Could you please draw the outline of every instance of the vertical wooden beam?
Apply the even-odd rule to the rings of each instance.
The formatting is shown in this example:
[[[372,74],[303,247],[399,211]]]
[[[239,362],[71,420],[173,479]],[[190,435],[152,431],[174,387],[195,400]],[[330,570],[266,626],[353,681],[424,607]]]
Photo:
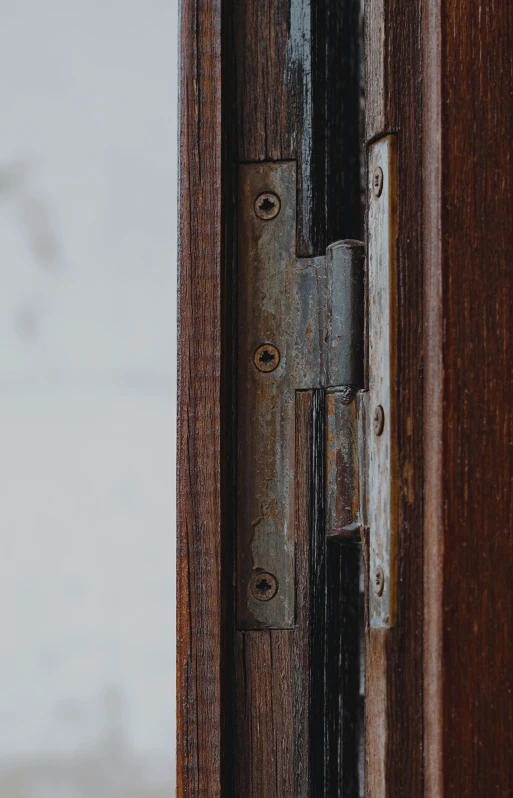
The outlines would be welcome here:
[[[293,628],[256,631],[235,630],[237,679],[237,796],[300,797],[326,794],[356,798],[358,789],[356,745],[356,730],[351,726],[358,711],[358,549],[334,544],[328,565],[324,524],[323,463],[324,441],[319,426],[324,424],[321,392],[303,391],[296,395],[294,475],[295,497],[296,616]],[[236,6],[235,20],[238,162],[295,161],[297,166],[297,227],[295,256],[323,255],[327,245],[338,238],[361,238],[359,111],[358,0],[321,0],[248,0]],[[252,274],[246,263],[239,263],[239,288]],[[247,314],[244,310],[239,322],[245,325]],[[244,447],[241,424],[239,446]],[[342,674],[342,662],[348,670]]]
[[[282,160],[296,161],[299,181],[297,255],[322,254],[333,238],[362,238],[359,190],[358,93],[358,0],[324,0],[316,5],[307,0],[250,0],[244,3],[216,0],[184,0],[182,5],[181,188],[178,581],[178,797],[303,796],[332,789],[334,795],[356,796],[357,784],[351,702],[343,707],[339,692],[346,689],[357,704],[356,548],[343,558],[341,546],[327,569],[322,486],[323,472],[322,393],[301,392],[297,402],[298,468],[297,508],[298,566],[296,589],[301,596],[293,629],[241,630],[236,627],[232,561],[237,421],[235,408],[237,273],[233,242],[237,240],[235,172],[240,163]],[[339,679],[343,658],[352,663],[344,677]],[[331,639],[326,628],[331,619],[339,633]],[[329,700],[332,696],[343,712],[339,717]],[[348,599],[347,613],[340,604],[341,595]]]
[[[513,782],[513,603],[511,595],[513,500],[513,376],[511,353],[513,334],[513,271],[510,264],[513,247],[513,157],[511,152],[513,63],[513,6],[496,0],[478,4],[468,0],[440,0],[427,4],[424,37],[426,84],[425,190],[426,318],[431,339],[426,355],[426,417],[430,434],[426,436],[426,621],[426,688],[426,752],[426,796],[510,796]]]
[[[512,83],[513,8],[497,0],[479,4],[466,0],[367,1],[366,6],[367,113],[366,136],[369,143],[392,131],[398,138],[398,341],[400,594],[397,628],[368,635],[367,730],[368,794],[374,798],[385,795],[468,796],[509,796],[513,782],[511,725],[513,720],[512,671],[513,608],[509,575],[513,558],[513,494],[511,490],[513,422],[510,345],[513,335],[513,274],[510,264],[513,241],[513,173],[509,143],[513,121],[513,111],[508,99]],[[382,712],[377,712],[379,696],[386,696]]]
[[[222,675],[221,652],[222,615],[221,484],[221,247],[222,149],[221,92],[221,0],[183,0],[181,26],[180,270],[179,399],[178,434],[178,560],[177,644],[178,719],[177,790],[178,798],[220,798],[222,790],[221,758],[222,716]]]
[[[367,145],[390,133],[397,136],[397,340],[397,371],[398,537],[398,601],[396,626],[390,630],[369,629],[366,638],[366,777],[368,798],[422,795],[423,783],[422,678],[423,555],[422,534],[423,512],[423,322],[422,215],[422,115],[421,4],[420,0],[365,0],[366,115],[365,134]]]
[[[297,393],[295,425],[296,443],[294,463],[295,495],[296,618],[292,630],[236,631],[238,741],[237,746],[238,795],[306,798],[311,794],[356,797],[358,788],[355,728],[350,727],[358,713],[358,549],[333,544],[328,565],[324,524],[323,463],[324,442],[317,425],[324,423],[320,392]],[[238,133],[238,158],[240,162],[295,161],[297,165],[297,227],[295,256],[323,255],[327,245],[338,238],[361,238],[359,111],[358,0],[321,0],[248,0],[237,5],[235,21]],[[239,262],[240,282],[250,278],[251,269]],[[256,667],[259,651],[267,666]],[[350,700],[343,706],[342,691]],[[247,313],[239,320],[245,325]],[[342,662],[348,670],[342,675]]]

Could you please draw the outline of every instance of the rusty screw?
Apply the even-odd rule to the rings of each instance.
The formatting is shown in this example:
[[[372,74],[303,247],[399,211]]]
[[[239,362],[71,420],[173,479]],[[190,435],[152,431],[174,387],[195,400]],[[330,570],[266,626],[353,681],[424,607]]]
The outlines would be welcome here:
[[[263,220],[267,221],[275,218],[280,213],[281,203],[279,198],[274,192],[264,192],[257,197],[254,203],[254,209],[256,216]]]
[[[267,572],[258,572],[253,575],[250,584],[250,590],[253,597],[259,601],[268,601],[275,597],[278,590],[278,582],[275,576]]]
[[[374,592],[376,596],[381,597],[383,593],[385,584],[385,577],[383,569],[379,566],[376,570],[374,577]]]
[[[374,411],[373,422],[373,426],[376,436],[380,436],[383,432],[384,428],[385,418],[383,407],[379,404]]]
[[[259,371],[268,373],[274,371],[277,367],[280,361],[280,354],[278,349],[272,344],[261,344],[256,350],[253,356],[254,364]]]
[[[381,168],[379,166],[375,168],[373,176],[373,192],[376,197],[380,197],[382,193],[383,189],[384,176]]]

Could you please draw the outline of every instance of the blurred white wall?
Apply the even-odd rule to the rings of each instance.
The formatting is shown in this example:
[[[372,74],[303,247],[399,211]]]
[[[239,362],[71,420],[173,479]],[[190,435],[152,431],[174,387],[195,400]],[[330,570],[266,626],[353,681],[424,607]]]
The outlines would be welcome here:
[[[0,798],[143,798],[174,795],[175,706],[174,579],[174,481],[175,411],[177,0],[0,0]]]

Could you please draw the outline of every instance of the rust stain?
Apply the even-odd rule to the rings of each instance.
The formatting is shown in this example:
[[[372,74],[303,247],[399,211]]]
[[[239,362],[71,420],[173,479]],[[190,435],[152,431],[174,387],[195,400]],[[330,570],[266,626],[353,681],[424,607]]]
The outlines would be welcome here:
[[[413,485],[413,464],[411,460],[407,460],[404,465],[403,470],[403,490],[408,504],[413,505],[415,499]]]

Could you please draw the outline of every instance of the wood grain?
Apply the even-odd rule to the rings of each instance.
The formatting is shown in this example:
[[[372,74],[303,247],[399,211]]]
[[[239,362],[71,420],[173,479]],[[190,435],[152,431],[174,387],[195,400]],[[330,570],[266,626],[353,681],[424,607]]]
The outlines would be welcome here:
[[[513,175],[509,142],[513,125],[512,86],[513,6],[496,0],[478,4],[470,0],[366,0],[367,95],[366,143],[393,131],[398,136],[398,315],[399,595],[397,628],[367,632],[367,794],[371,798],[426,795],[430,797],[510,796],[512,780],[513,603],[511,599],[513,425],[511,347],[513,328]],[[230,264],[234,200],[229,169],[234,162],[293,158],[299,162],[298,255],[319,255],[333,238],[361,237],[355,83],[359,59],[353,35],[358,4],[299,0],[254,0],[237,4],[233,19],[219,0],[184,0],[182,8],[182,87],[178,577],[178,796],[264,796],[353,795],[351,723],[345,728],[344,691],[350,690],[327,665],[354,647],[353,602],[344,609],[339,586],[355,587],[354,550],[315,548],[322,510],[310,492],[320,467],[314,465],[314,394],[299,395],[296,451],[310,454],[297,460],[297,484],[311,487],[297,496],[297,536],[305,545],[298,557],[298,590],[305,586],[295,630],[240,633],[233,626],[230,500],[233,485],[232,352],[234,270]],[[322,684],[340,688],[342,712],[333,711],[332,695]]]
[[[178,458],[178,796],[309,796],[333,787],[333,795],[356,796],[353,716],[358,699],[356,597],[357,549],[337,549],[327,569],[323,498],[313,490],[315,480],[323,481],[324,442],[313,422],[323,425],[320,395],[299,396],[300,467],[296,477],[311,486],[298,494],[297,536],[299,551],[296,590],[302,594],[294,631],[239,632],[235,624],[233,541],[236,446],[235,378],[237,267],[234,254],[236,193],[234,174],[239,162],[285,159],[297,160],[299,177],[297,255],[320,254],[333,239],[362,237],[362,217],[359,191],[358,0],[311,2],[307,0],[252,0],[237,4],[215,0],[186,0],[182,3],[179,441]],[[326,631],[330,618],[340,632],[331,641]],[[341,662],[351,662],[346,674],[340,673]],[[351,692],[345,705],[340,690]]]
[[[177,793],[179,797],[216,798],[222,794],[221,758],[222,711],[221,634],[222,630],[221,557],[221,177],[222,155],[221,130],[221,3],[217,0],[184,0],[182,6],[181,71],[180,288],[178,458],[177,631],[178,744],[177,755]]]
[[[368,795],[372,798],[388,796],[421,796],[423,788],[423,537],[423,316],[422,213],[422,115],[421,0],[396,0],[391,4],[379,0],[365,0],[366,54],[366,140],[368,144],[388,133],[396,133],[398,142],[397,161],[398,222],[397,265],[397,310],[398,318],[397,353],[397,429],[399,521],[398,558],[399,587],[397,625],[387,633],[370,630],[367,634],[366,688],[368,693],[366,723]],[[383,741],[383,719],[376,710],[372,695],[386,696],[382,707],[386,715],[385,734]]]
[[[362,228],[362,210],[360,201],[359,60],[359,0],[324,0],[314,3],[309,0],[248,0],[237,5],[235,22],[237,57],[238,152],[240,162],[295,159],[298,164],[298,221],[297,256],[302,257],[323,254],[328,244],[343,238],[359,238]]]
[[[316,447],[314,417],[319,392],[306,391],[296,393],[295,435],[295,489],[296,591],[296,627],[292,630],[236,632],[237,666],[237,754],[235,764],[237,772],[237,794],[251,798],[263,795],[275,798],[291,795],[307,798],[310,793],[312,758],[310,754],[312,714],[317,718],[320,707],[312,705],[311,688],[318,682],[312,673],[311,635],[314,631],[312,621],[312,577],[312,558],[322,541],[323,528],[313,524],[312,481],[320,472],[314,472],[312,458]],[[321,589],[324,594],[324,580]]]
[[[510,98],[513,81],[513,6],[494,0],[480,5],[466,0],[442,0],[438,6],[438,24],[427,28],[425,46],[436,91],[431,97],[434,113],[430,121],[433,163],[439,177],[432,190],[439,196],[429,230],[437,255],[427,264],[426,311],[435,335],[429,354],[432,361],[426,385],[426,412],[434,415],[432,437],[425,440],[429,467],[441,466],[427,486],[426,551],[430,569],[425,584],[433,577],[436,588],[427,592],[430,639],[437,659],[428,672],[440,699],[432,707],[427,743],[437,752],[434,772],[429,772],[428,796],[510,796],[513,782],[513,606],[511,585],[513,502],[513,424],[511,348],[513,337],[513,272],[510,264],[513,247],[513,167],[510,143],[513,124],[513,109]]]
[[[359,546],[328,542],[325,534],[323,488],[324,428],[324,400],[322,391],[305,391],[296,393],[295,446],[295,505],[297,618],[294,630],[244,631],[236,633],[237,687],[237,746],[234,764],[237,771],[237,795],[307,798],[311,795],[329,795],[335,798],[356,798],[359,794],[358,755],[359,733],[359,640],[358,617],[359,580]]]
[[[358,796],[357,724],[358,720],[358,549],[334,546],[328,565],[323,502],[324,441],[311,425],[325,421],[315,406],[321,395],[305,392],[297,393],[296,414],[296,624],[294,630],[265,632],[270,668],[266,674],[247,658],[258,656],[258,634],[236,631],[237,701],[237,794],[304,798],[329,793],[350,798]],[[307,0],[251,0],[237,4],[235,18],[238,159],[241,163],[295,159],[298,170],[297,256],[323,255],[327,245],[340,238],[361,238],[359,94],[359,3],[355,0],[324,0],[315,4]],[[282,697],[288,707],[286,735],[269,704],[278,671],[285,671],[292,656],[294,677],[292,693],[282,684]],[[259,723],[255,726],[248,699],[259,702]],[[270,765],[261,769],[260,756]],[[283,741],[283,748],[276,748],[276,741]],[[292,729],[292,748],[288,746]]]
[[[512,560],[511,405],[512,274],[511,270],[513,183],[509,146],[505,146],[513,120],[509,95],[512,79],[513,10],[509,4],[448,0],[384,4],[379,0],[366,2],[367,142],[394,131],[399,140],[398,345],[399,368],[400,548],[401,590],[398,627],[383,640],[368,639],[368,789],[370,795],[422,795],[424,774],[427,796],[511,795],[512,777],[511,694],[513,605],[508,573]],[[373,718],[369,700],[380,682],[386,692],[387,736],[383,747],[379,733],[380,718]],[[423,775],[422,741],[425,745],[425,771]]]

